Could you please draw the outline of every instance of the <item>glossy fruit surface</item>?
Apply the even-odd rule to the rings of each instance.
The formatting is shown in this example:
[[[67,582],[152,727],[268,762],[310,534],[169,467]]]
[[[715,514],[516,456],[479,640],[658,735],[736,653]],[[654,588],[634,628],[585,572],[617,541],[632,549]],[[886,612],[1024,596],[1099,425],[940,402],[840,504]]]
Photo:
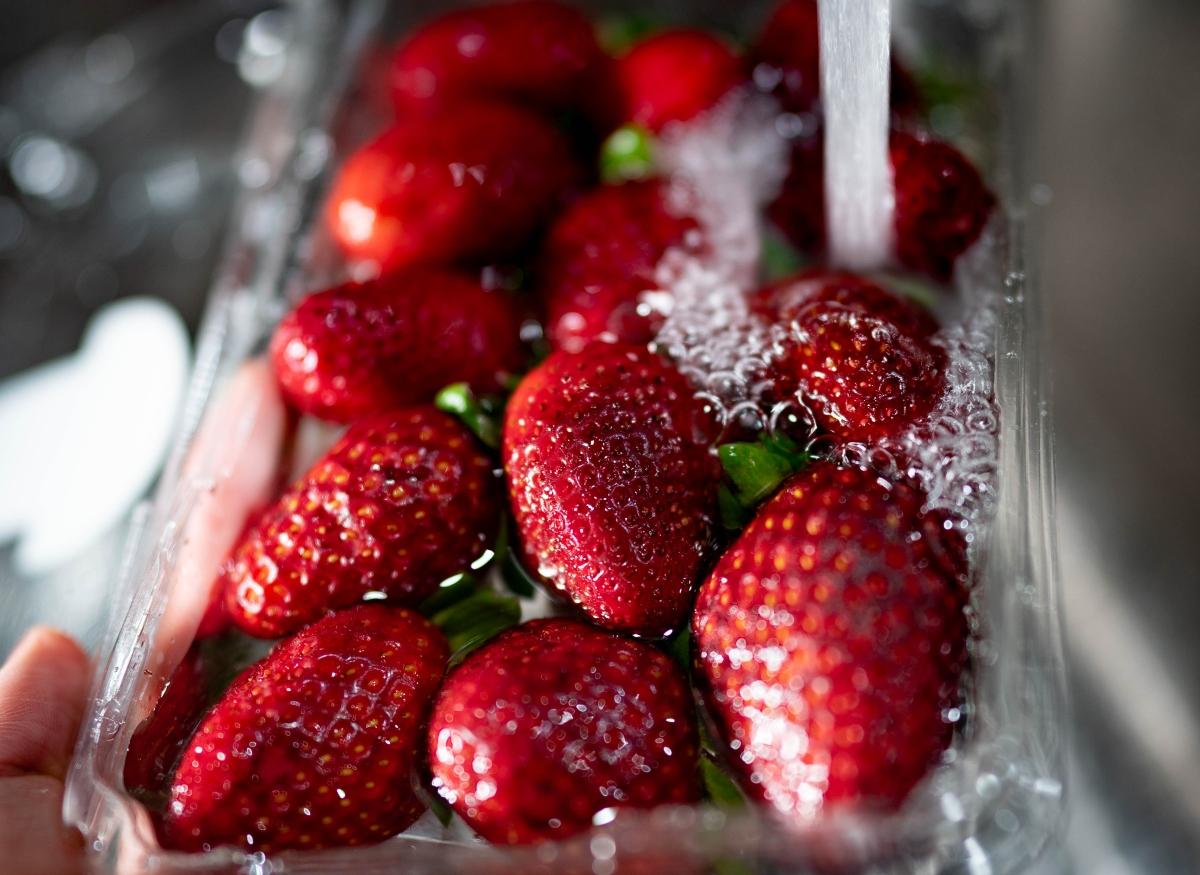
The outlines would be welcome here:
[[[691,630],[710,708],[720,727],[730,762],[748,793],[787,815],[805,819],[833,807],[895,808],[947,749],[962,713],[961,678],[967,661],[966,558],[962,535],[941,514],[921,512],[923,496],[907,486],[889,483],[870,471],[822,462],[792,477],[760,511],[717,564],[698,597]]]
[[[970,161],[950,144],[894,130],[889,141],[889,154],[893,172],[894,206],[894,257],[902,266],[946,282],[951,277],[956,259],[978,239],[994,208],[995,199]],[[826,241],[824,186],[824,165],[820,133],[794,142],[788,173],[774,202],[768,207],[768,215],[796,246],[808,252],[823,251]]]
[[[977,169],[964,155],[948,143],[904,133],[893,133],[890,142],[890,157],[894,173],[896,256],[905,267],[945,280],[951,276],[956,259],[979,238],[995,205],[995,199],[984,183]]]
[[[568,620],[534,620],[500,635],[451,673],[438,696],[429,723],[429,758],[436,790],[471,827],[491,842],[517,844],[566,837],[590,827],[597,811],[613,807],[647,808],[662,804],[686,804],[698,799],[697,737],[692,700],[678,667],[668,656],[653,647]]]
[[[523,380],[509,401],[503,436],[503,458],[526,566],[578,604],[593,620],[606,628],[654,636],[682,626],[696,581],[711,550],[718,472],[716,462],[696,432],[704,421],[689,384],[675,369],[645,349],[622,344],[593,343],[577,353],[555,353]]]
[[[401,121],[348,157],[336,179],[326,205],[326,218],[333,237],[350,257],[370,261],[387,270],[418,263],[442,263],[509,255],[524,245],[561,203],[580,177],[565,136],[535,113],[504,103],[476,101],[452,104],[420,117]]]
[[[592,23],[574,7],[552,0],[512,0],[444,12],[410,33],[398,45],[391,58],[390,83],[398,110],[403,114],[463,99],[492,98],[511,100],[546,109],[571,109],[584,100],[608,61],[596,41]]]
[[[931,316],[919,306],[853,274],[812,271],[774,284],[756,293],[755,306],[774,320],[780,333],[769,369],[775,383],[774,393],[781,398],[796,397],[812,412],[818,427],[842,440],[868,442],[897,433],[930,412],[945,390],[946,353],[929,339],[938,326]]]
[[[801,114],[820,114],[820,42],[818,18],[818,3],[814,0],[783,0],[774,9],[749,53],[754,81],[762,89],[776,96],[786,112]],[[893,54],[890,70],[890,100],[893,112],[902,116],[909,116],[921,111],[921,98],[915,82],[904,66]]]
[[[659,289],[654,269],[666,251],[674,246],[693,253],[702,250],[703,236],[695,219],[674,214],[668,207],[666,184],[653,180],[602,186],[581,197],[554,222],[544,243],[540,264],[540,287],[547,314],[547,332],[554,346],[576,352],[592,339],[616,340],[644,344],[651,340],[662,318],[645,298]]]
[[[335,446],[277,501],[244,536],[225,565],[222,578],[230,617],[244,630],[259,637],[276,637],[293,631],[330,611],[348,608],[372,594],[406,605],[417,604],[449,576],[465,570],[494,541],[501,505],[494,465],[462,423],[432,408],[417,407],[369,417],[353,424]]]
[[[320,620],[276,648],[271,655],[238,678],[209,713],[191,739],[173,780],[163,829],[168,847],[196,851],[227,844],[262,852],[357,845],[383,840],[410,825],[425,809],[414,790],[413,773],[427,709],[444,672],[448,654],[444,638],[427,620],[406,609],[366,605]]]
[[[691,120],[710,109],[746,79],[741,61],[725,41],[703,31],[690,28],[680,28],[656,33],[640,41],[617,61],[616,69],[621,98],[623,120],[641,125],[655,133],[672,122]]]
[[[287,399],[293,407],[321,418],[344,422],[404,406],[432,401],[437,392],[450,383],[465,382],[480,393],[498,392],[503,376],[519,372],[526,357],[520,339],[520,311],[514,296],[502,291],[485,289],[477,278],[450,269],[410,269],[363,283],[346,284],[306,296],[278,325],[271,343],[272,362]]]

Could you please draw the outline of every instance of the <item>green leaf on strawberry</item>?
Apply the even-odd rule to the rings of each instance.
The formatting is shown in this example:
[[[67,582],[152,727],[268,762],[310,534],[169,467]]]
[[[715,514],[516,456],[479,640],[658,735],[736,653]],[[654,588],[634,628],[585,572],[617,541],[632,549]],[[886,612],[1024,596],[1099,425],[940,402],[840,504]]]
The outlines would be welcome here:
[[[602,180],[607,183],[614,183],[647,178],[654,173],[654,136],[645,128],[636,124],[627,124],[614,131],[602,144],[600,154],[600,171]]]
[[[435,406],[442,411],[456,416],[488,447],[494,449],[499,446],[500,432],[498,411],[502,410],[502,404],[496,399],[489,396],[477,397],[465,381],[449,385],[440,390],[435,398]]]
[[[782,233],[769,226],[763,233],[760,260],[763,279],[769,282],[793,275],[808,266],[810,260],[803,255],[800,250],[790,243]]]
[[[653,15],[635,14],[615,14],[601,19],[597,26],[597,39],[601,47],[612,55],[620,55],[627,51],[641,39],[663,26],[663,22]]]
[[[473,575],[464,572],[452,576],[441,582],[437,591],[422,602],[418,609],[425,616],[430,617],[472,596],[478,590],[478,581]]]
[[[718,455],[732,489],[727,491],[743,511],[747,511],[772,494],[784,479],[803,468],[809,458],[788,439],[776,437],[768,437],[756,442],[734,442],[718,446]],[[730,521],[737,521],[736,507],[729,502],[729,496],[721,499],[723,519],[728,515]]]
[[[424,797],[430,811],[431,810],[443,828],[449,827],[454,817],[454,812],[449,806],[441,797],[434,793],[429,793]]]
[[[503,596],[487,590],[481,590],[431,616],[432,621],[447,637],[452,655],[452,664],[459,662],[472,651],[502,631],[517,624],[520,618],[520,605],[515,597]]]
[[[928,311],[936,312],[939,296],[938,291],[930,281],[908,274],[900,274],[888,272],[878,273],[878,279],[883,286],[897,293],[919,305]]]
[[[711,755],[706,753],[700,757],[700,769],[705,791],[710,801],[717,807],[726,809],[739,808],[745,805],[745,798],[741,791],[732,779],[721,767]]]

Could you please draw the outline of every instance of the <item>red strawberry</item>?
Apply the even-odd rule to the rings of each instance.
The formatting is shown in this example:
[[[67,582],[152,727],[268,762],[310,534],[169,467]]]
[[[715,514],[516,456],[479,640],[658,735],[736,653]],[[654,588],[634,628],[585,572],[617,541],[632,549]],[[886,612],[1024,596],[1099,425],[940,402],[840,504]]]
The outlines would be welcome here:
[[[812,269],[774,282],[756,291],[752,305],[756,312],[773,320],[792,321],[798,319],[809,306],[822,304],[865,309],[877,317],[886,319],[909,336],[927,339],[937,331],[939,325],[930,312],[907,298],[888,292],[869,279],[849,272],[824,269]]]
[[[598,45],[591,22],[581,12],[554,0],[512,0],[443,13],[407,36],[392,55],[390,76],[394,99],[401,113],[461,98],[503,98],[546,109],[571,109],[587,97],[593,82],[609,61]]]
[[[704,414],[685,378],[648,350],[623,344],[593,343],[577,353],[556,352],[520,384],[507,406],[503,450],[511,500],[528,565],[605,627],[645,635],[663,635],[681,624],[710,547],[719,474],[715,460],[697,434]]]
[[[666,206],[666,185],[654,180],[603,186],[580,198],[552,224],[543,247],[540,278],[550,340],[556,346],[574,352],[595,338],[642,343],[650,341],[659,322],[642,299],[645,292],[656,290],[655,267],[668,248],[677,247],[695,251],[702,247],[702,233],[694,218],[674,215]]]
[[[449,652],[444,638],[428,621],[411,611],[379,605],[366,605],[322,619],[277,647],[272,654],[240,676],[208,714],[192,738],[174,777],[164,823],[165,845],[193,852],[227,844],[267,853],[292,848],[311,849],[376,842],[400,832],[425,810],[414,790],[412,774],[427,708],[443,675]]]
[[[123,779],[125,787],[144,796],[158,794],[164,790],[187,741],[199,721],[208,702],[205,686],[205,661],[199,649],[193,645],[170,676],[151,713],[137,728],[131,737],[124,767]]]
[[[946,143],[894,131],[889,140],[895,198],[895,257],[904,267],[929,274],[942,281],[950,278],[956,258],[978,239],[996,202],[977,171],[961,153]],[[821,250],[825,244],[824,169],[820,135],[794,143],[789,173],[776,200],[769,207],[769,215],[798,247],[810,251]]]
[[[657,33],[640,41],[617,61],[617,74],[623,120],[640,124],[655,133],[669,123],[689,120],[714,106],[729,92],[746,80],[741,61],[726,42],[704,31],[682,28]]]
[[[372,416],[354,423],[338,443],[277,501],[236,546],[222,573],[229,614],[242,629],[259,637],[275,637],[292,631],[330,611],[352,606],[371,593],[382,593],[397,603],[414,604],[430,594],[443,579],[465,569],[493,540],[501,508],[493,465],[461,423],[435,409],[422,407]]]
[[[826,242],[826,226],[822,132],[818,130],[815,134],[796,139],[792,144],[788,172],[775,199],[767,206],[767,215],[795,246],[807,253],[818,253],[824,250]]]
[[[967,659],[966,562],[964,540],[941,514],[921,511],[923,496],[907,486],[889,483],[865,469],[819,463],[793,477],[757,514],[701,587],[692,626],[699,668],[707,684],[707,699],[746,790],[784,813],[804,818],[835,806],[895,808],[935,763],[950,742],[961,706],[960,681]]]
[[[530,111],[499,103],[469,102],[438,110],[428,117],[398,123],[349,157],[335,182],[326,208],[331,233],[351,257],[373,260],[388,269],[415,263],[443,262],[508,254],[523,245],[555,209],[579,176],[567,140],[554,127]]]
[[[480,392],[497,391],[501,375],[520,371],[524,356],[520,338],[520,313],[501,291],[490,291],[467,275],[443,269],[414,269],[360,284],[351,283],[307,296],[279,323],[270,346],[274,366],[287,400],[301,411],[327,419],[345,421],[410,404],[431,401],[438,390],[448,384],[464,381]]]
[[[820,112],[820,45],[817,0],[783,0],[773,11],[750,54],[754,80],[763,90],[773,93],[780,101],[785,111],[799,114]],[[921,101],[915,82],[902,64],[893,56],[891,63],[890,99],[893,111],[900,115],[910,115],[920,111]]]
[[[983,182],[976,168],[955,148],[943,142],[896,132],[890,138],[890,157],[894,173],[896,256],[902,265],[944,280],[951,276],[955,259],[979,237],[995,204],[995,199]]]
[[[779,282],[756,293],[755,310],[784,325],[784,333],[770,367],[777,395],[798,394],[823,429],[846,441],[869,441],[893,433],[930,411],[944,389],[945,354],[929,342],[937,323],[921,308],[853,274],[813,271]]]
[[[685,804],[698,799],[697,732],[688,688],[673,660],[655,648],[569,620],[535,620],[503,633],[471,656],[446,680],[431,713],[428,741],[434,788],[480,834],[492,842],[514,844],[566,837],[589,828],[596,812],[609,807],[649,808],[661,804]]]

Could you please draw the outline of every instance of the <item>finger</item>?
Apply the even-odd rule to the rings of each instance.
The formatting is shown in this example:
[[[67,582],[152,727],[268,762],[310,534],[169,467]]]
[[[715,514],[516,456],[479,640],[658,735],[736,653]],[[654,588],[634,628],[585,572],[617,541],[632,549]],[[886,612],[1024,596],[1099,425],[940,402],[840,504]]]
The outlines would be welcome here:
[[[78,645],[63,633],[47,628],[37,628],[29,632],[17,646],[0,672],[0,777],[25,774],[39,774],[62,778],[66,770],[86,700],[89,678],[88,658]]]
[[[0,871],[33,875],[81,875],[85,871],[83,845],[79,834],[62,823],[62,785],[58,780],[40,775],[0,778],[0,848],[3,852]]]

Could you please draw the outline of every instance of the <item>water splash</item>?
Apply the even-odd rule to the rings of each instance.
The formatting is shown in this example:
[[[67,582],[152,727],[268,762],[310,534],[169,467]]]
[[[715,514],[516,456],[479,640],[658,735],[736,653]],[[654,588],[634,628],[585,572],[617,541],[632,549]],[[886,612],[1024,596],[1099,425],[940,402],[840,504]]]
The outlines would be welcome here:
[[[977,526],[991,518],[997,507],[997,471],[999,444],[999,412],[994,393],[995,341],[1002,292],[998,286],[1005,243],[997,223],[992,224],[973,247],[960,258],[955,283],[960,313],[942,319],[943,326],[931,339],[946,352],[945,390],[935,409],[900,433],[873,446],[851,443],[834,448],[834,455],[844,462],[866,464],[891,476],[903,476],[921,486],[927,497],[925,508],[945,510],[954,516],[969,537]]]
[[[756,384],[765,368],[766,339],[761,326],[749,316],[747,294],[757,284],[762,238],[761,218],[764,205],[776,195],[787,171],[789,147],[777,128],[778,105],[767,97],[742,93],[734,95],[698,121],[667,132],[660,146],[659,161],[671,181],[668,197],[671,210],[696,217],[706,244],[701,254],[676,248],[666,253],[655,270],[660,293],[650,293],[645,300],[666,316],[654,342],[691,381],[721,427],[738,420],[765,426]]]

